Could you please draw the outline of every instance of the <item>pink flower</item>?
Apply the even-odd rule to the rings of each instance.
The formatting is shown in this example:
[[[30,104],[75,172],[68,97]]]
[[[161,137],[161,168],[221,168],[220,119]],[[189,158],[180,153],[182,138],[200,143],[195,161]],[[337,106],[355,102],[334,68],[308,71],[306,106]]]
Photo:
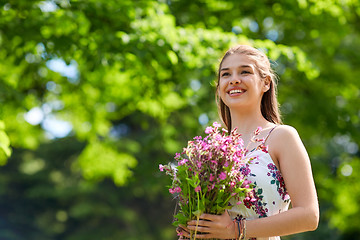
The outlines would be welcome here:
[[[236,129],[230,131],[221,128],[221,124],[215,122],[210,126],[206,127],[205,132],[207,135],[203,137],[197,136],[189,141],[187,147],[183,149],[181,153],[176,153],[174,157],[178,166],[173,168],[170,164],[164,165],[160,164],[159,169],[172,177],[172,187],[168,189],[171,194],[176,194],[180,201],[179,206],[190,205],[196,207],[191,209],[196,209],[198,198],[204,198],[209,200],[220,201],[233,197],[236,204],[252,205],[256,204],[254,195],[252,182],[244,179],[250,173],[247,162],[252,162],[255,157],[248,159],[245,155],[249,150],[244,147],[244,143]],[[225,192],[222,196],[214,194],[220,189]],[[260,134],[262,128],[257,128],[254,134]],[[188,190],[189,182],[194,190],[189,192]],[[254,135],[251,140],[255,142],[256,140],[261,141]],[[189,211],[189,209],[184,208],[183,211]],[[184,218],[189,212],[184,213]],[[248,188],[244,192],[243,188]],[[213,199],[216,195],[218,199]]]
[[[216,122],[215,123],[214,121],[213,126],[216,127],[220,128],[221,126],[222,125]]]
[[[171,194],[178,193],[182,192],[181,191],[181,188],[179,187],[173,187],[175,188],[170,188],[169,191]]]
[[[181,192],[181,188],[179,187],[175,187],[174,192],[180,193]]]
[[[221,172],[219,176],[220,179],[222,180],[226,179],[227,176],[225,172]]]
[[[184,159],[180,161],[179,164],[180,166],[185,164],[188,160],[189,159]]]
[[[254,132],[254,135],[259,135],[262,129],[263,128],[259,126]]]
[[[211,127],[207,127],[205,130],[206,135],[207,134],[210,134],[213,130],[213,128]]]
[[[195,139],[193,140],[199,140],[199,141],[203,138],[201,136],[197,136],[193,138]]]
[[[210,174],[209,181],[213,182],[212,181],[216,178],[211,174]]]
[[[164,171],[164,166],[161,164],[159,164],[159,167],[160,171]]]
[[[268,153],[268,146],[261,145],[261,149],[263,152]]]

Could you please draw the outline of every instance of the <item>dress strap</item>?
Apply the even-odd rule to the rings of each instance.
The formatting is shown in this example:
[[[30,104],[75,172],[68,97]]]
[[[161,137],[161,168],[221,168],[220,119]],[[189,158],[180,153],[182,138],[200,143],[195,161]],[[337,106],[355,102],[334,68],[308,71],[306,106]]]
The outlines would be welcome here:
[[[275,125],[269,132],[263,140],[261,144],[254,148],[250,151],[248,152],[252,152],[256,150],[263,149],[264,146],[265,148],[265,143],[267,140],[269,136],[272,132],[278,125]]]
[[[275,125],[269,132],[266,136],[263,142],[263,144],[265,144],[268,138],[272,132],[278,125]]]

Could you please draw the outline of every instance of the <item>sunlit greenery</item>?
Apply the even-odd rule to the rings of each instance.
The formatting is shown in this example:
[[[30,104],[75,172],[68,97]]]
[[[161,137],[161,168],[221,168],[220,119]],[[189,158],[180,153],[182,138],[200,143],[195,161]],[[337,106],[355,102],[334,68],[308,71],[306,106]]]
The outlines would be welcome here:
[[[85,1],[56,0],[40,1],[17,0],[0,2],[0,166],[0,176],[2,187],[0,191],[1,239],[177,239],[171,224],[174,204],[166,188],[166,178],[158,173],[158,164],[167,162],[194,136],[202,133],[205,126],[218,118],[214,94],[214,84],[219,59],[227,48],[238,43],[250,44],[265,51],[272,60],[274,68],[279,76],[279,97],[284,122],[297,128],[310,154],[320,202],[321,214],[320,225],[318,231],[286,237],[286,239],[357,239],[360,233],[360,208],[357,203],[360,196],[360,125],[360,93],[359,89],[360,61],[360,1],[315,0],[249,1],[192,0],[142,1],[91,0]]]

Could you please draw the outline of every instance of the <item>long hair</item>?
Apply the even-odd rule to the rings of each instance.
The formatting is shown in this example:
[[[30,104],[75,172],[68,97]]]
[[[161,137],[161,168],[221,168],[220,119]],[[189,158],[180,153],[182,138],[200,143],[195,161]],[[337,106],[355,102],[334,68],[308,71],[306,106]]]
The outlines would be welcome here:
[[[270,62],[267,56],[262,52],[250,46],[246,45],[237,45],[237,46],[230,48],[224,55],[219,65],[218,74],[217,78],[218,78],[216,89],[216,99],[218,107],[219,114],[223,122],[226,126],[228,130],[231,130],[232,126],[231,116],[229,107],[224,103],[219,94],[220,75],[220,71],[223,61],[229,56],[233,54],[243,54],[248,56],[254,60],[256,68],[260,76],[263,80],[267,77],[271,78],[270,79],[270,86],[269,90],[264,93],[261,100],[261,107],[260,105],[262,116],[268,121],[277,124],[282,124],[278,101],[277,100],[277,86],[276,82],[277,78],[275,74],[271,68]]]

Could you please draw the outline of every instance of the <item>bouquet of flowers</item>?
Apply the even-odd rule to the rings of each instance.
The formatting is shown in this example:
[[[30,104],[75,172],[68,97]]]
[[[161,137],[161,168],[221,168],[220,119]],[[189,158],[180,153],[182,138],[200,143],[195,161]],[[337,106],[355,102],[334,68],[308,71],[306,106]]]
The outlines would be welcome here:
[[[171,163],[165,165],[159,164],[160,171],[163,171],[172,178],[172,184],[169,189],[170,193],[175,194],[178,199],[179,211],[175,217],[176,221],[173,223],[176,227],[180,224],[187,225],[187,222],[193,219],[199,220],[199,216],[203,213],[216,214],[221,214],[227,209],[232,208],[228,201],[234,197],[239,205],[243,201],[252,190],[253,185],[245,178],[249,171],[248,166],[248,161],[253,160],[245,158],[248,151],[236,129],[232,130],[230,133],[225,129],[220,130],[221,125],[215,122],[213,125],[206,128],[205,132],[207,136],[203,138],[199,136],[188,142],[188,146],[184,148],[182,153],[176,153],[175,158],[177,164]],[[254,136],[258,135],[261,129],[259,127],[255,132]],[[192,239],[196,239],[196,230],[193,234]]]

